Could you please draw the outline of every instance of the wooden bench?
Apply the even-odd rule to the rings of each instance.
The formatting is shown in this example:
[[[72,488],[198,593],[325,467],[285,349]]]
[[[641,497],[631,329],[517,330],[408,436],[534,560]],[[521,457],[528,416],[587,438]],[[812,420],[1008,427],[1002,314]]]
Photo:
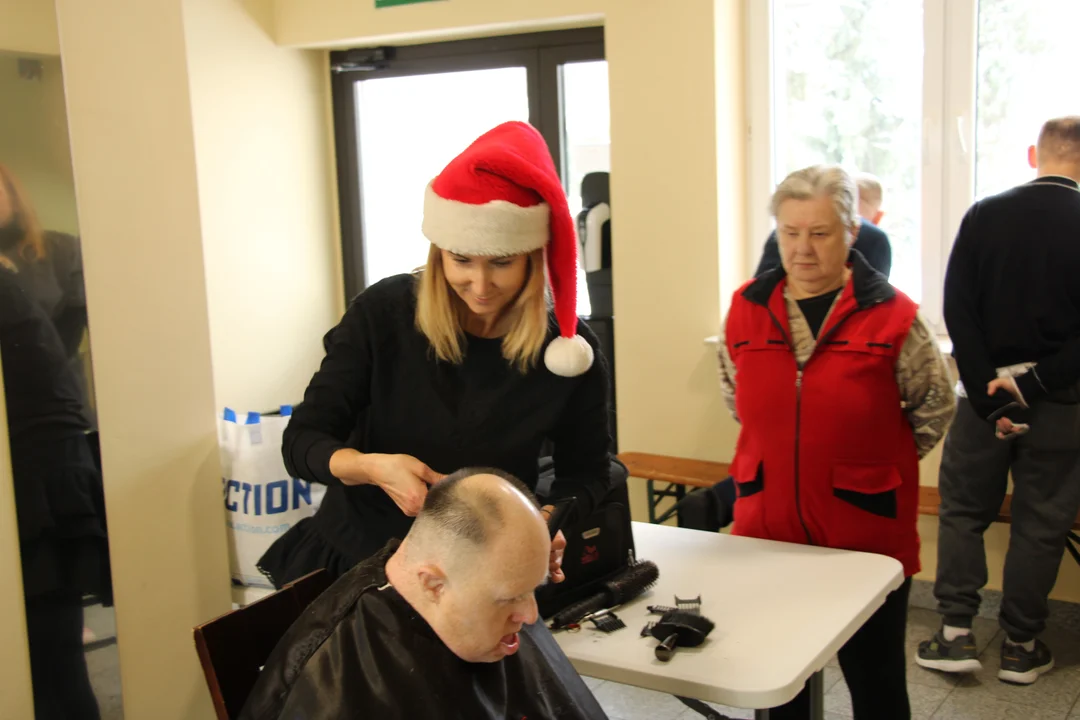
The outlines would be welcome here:
[[[658,517],[657,512],[659,504],[666,498],[672,498],[677,502],[695,489],[710,487],[727,478],[730,473],[730,464],[669,456],[625,451],[618,456],[628,470],[630,476],[645,479],[647,483],[649,502],[649,521],[653,523],[663,522],[673,515],[673,507]],[[937,487],[920,486],[918,514],[938,516],[939,512],[940,496]],[[998,522],[1011,523],[1011,495],[1007,494],[997,517]],[[1080,553],[1070,545],[1069,549],[1080,563]],[[1080,532],[1080,514],[1072,529]],[[1080,535],[1073,538],[1074,542],[1080,542]],[[663,487],[658,488],[655,483],[664,483]]]
[[[671,498],[678,502],[690,491],[710,487],[727,478],[730,473],[730,464],[635,452],[626,452],[618,455],[619,460],[626,466],[630,476],[647,480],[649,523],[663,523],[675,513],[674,506],[658,516],[657,511],[659,505],[665,498]],[[664,483],[662,487],[657,488],[656,483]]]
[[[937,487],[921,486],[919,494],[919,514],[935,516],[939,514],[940,495]],[[1011,523],[1011,494],[1006,494],[1002,505],[999,511],[996,521],[1003,523]],[[1073,525],[1073,531],[1080,531],[1080,514]]]

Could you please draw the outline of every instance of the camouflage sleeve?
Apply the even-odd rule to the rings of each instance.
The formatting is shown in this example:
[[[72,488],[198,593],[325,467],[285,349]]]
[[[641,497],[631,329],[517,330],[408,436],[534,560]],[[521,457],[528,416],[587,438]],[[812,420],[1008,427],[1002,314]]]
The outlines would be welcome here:
[[[718,341],[719,374],[721,390],[725,404],[738,422],[735,401],[736,383],[736,369],[726,343],[726,322],[721,328]]]
[[[949,427],[955,412],[956,402],[947,364],[939,349],[937,341],[921,315],[917,315],[902,348],[896,364],[896,378],[900,391],[902,403],[913,429],[920,459],[928,454],[943,438]]]

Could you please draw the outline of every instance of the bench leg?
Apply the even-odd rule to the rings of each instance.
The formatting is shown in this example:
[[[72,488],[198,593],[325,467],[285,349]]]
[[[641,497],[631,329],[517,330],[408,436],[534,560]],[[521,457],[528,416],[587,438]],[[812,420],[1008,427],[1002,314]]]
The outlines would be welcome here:
[[[651,524],[656,524],[656,509],[659,499],[655,497],[654,489],[654,481],[650,478],[647,482],[648,510],[648,519]]]

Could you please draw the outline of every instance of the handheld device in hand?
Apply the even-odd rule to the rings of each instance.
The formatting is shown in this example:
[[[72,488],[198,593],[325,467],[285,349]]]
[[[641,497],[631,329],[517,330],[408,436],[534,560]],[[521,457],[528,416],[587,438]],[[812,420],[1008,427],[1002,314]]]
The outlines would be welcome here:
[[[566,523],[572,510],[576,504],[577,500],[573,497],[558,500],[551,504],[553,508],[548,519],[548,525],[551,539],[553,539]]]
[[[999,431],[995,432],[997,438],[1003,440],[1013,440],[1028,433],[1032,427],[1028,424],[1018,423],[1013,423],[1011,432],[1003,433]]]

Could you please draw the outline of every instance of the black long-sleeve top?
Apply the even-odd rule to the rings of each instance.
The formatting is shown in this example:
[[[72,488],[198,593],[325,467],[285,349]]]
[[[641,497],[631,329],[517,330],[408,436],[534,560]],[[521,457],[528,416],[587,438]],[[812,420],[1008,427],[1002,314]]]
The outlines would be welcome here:
[[[436,360],[427,338],[415,327],[416,279],[408,274],[383,280],[360,294],[350,306],[341,322],[324,337],[326,355],[284,432],[283,453],[287,469],[295,476],[333,486],[341,483],[329,470],[330,455],[347,445],[351,436],[362,453],[410,454],[442,474],[470,466],[495,467],[511,473],[531,487],[536,486],[541,445],[548,438],[554,445],[555,482],[551,496],[577,495],[579,512],[590,512],[609,487],[608,373],[595,336],[583,322],[578,329],[594,349],[596,360],[590,370],[574,379],[555,376],[541,364],[523,375],[502,357],[500,340],[467,336],[465,360],[458,366]],[[368,529],[390,527],[401,530],[404,516],[385,493],[375,486],[348,487],[351,503]],[[548,343],[558,335],[553,315],[549,318]]]
[[[948,264],[944,292],[944,314],[960,376],[973,408],[987,419],[1013,400],[1003,390],[993,397],[986,395],[986,385],[996,377],[996,368],[1029,362],[1037,363],[1033,371],[1018,378],[1018,386],[1029,404],[1080,383],[1080,193],[1074,180],[1060,177],[1044,177],[975,203],[963,218]]]

